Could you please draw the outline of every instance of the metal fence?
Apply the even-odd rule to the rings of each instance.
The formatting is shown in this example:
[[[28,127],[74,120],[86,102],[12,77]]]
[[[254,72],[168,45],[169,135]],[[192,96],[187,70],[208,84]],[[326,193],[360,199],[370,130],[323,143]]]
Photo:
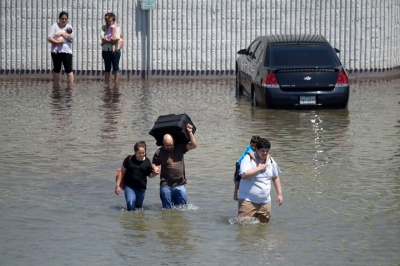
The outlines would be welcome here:
[[[152,72],[159,75],[232,75],[235,67],[236,52],[240,49],[248,46],[251,40],[260,35],[316,33],[325,36],[332,45],[340,50],[340,59],[349,71],[391,70],[400,67],[400,0],[278,0],[158,0],[156,10],[150,12],[141,10],[140,1],[134,0],[1,0],[0,4],[0,72],[21,74],[50,73],[52,68],[50,53],[50,45],[46,37],[52,24],[58,21],[59,11],[67,11],[69,15],[69,22],[75,30],[76,35],[73,46],[74,66],[77,75],[99,75],[104,68],[101,56],[99,30],[103,23],[103,17],[106,12],[113,11],[122,30],[125,42],[122,54],[120,67],[123,71],[123,75],[143,76],[149,59]],[[147,58],[147,40],[150,40],[150,57]]]

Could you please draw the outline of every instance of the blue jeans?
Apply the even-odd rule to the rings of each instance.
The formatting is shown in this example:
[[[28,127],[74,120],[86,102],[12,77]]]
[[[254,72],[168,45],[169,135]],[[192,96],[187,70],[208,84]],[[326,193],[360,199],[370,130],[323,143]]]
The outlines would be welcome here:
[[[102,57],[104,61],[105,67],[105,72],[111,72],[111,64],[114,71],[114,72],[118,72],[120,71],[119,64],[121,53],[120,48],[113,53],[111,52],[113,51],[102,51]]]
[[[146,190],[142,190],[144,191],[133,189],[125,184],[124,194],[125,192],[125,197],[127,205],[127,210],[130,211],[134,211],[136,207],[137,208],[141,208],[144,200]]]
[[[174,206],[186,205],[187,201],[187,199],[186,190],[184,185],[179,186],[175,187],[174,188],[166,186],[160,186],[160,198],[162,202],[163,208],[168,209],[173,209]]]

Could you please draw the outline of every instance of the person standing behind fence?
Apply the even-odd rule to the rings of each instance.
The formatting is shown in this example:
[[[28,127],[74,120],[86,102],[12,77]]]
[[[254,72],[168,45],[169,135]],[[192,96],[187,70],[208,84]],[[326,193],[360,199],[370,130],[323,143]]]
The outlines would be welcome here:
[[[74,36],[74,32],[71,25],[67,23],[68,19],[68,13],[63,11],[59,15],[59,21],[51,26],[48,36],[48,40],[51,44],[51,55],[53,63],[53,81],[58,83],[62,64],[64,65],[65,73],[66,71],[68,81],[71,86],[74,82],[74,77],[72,67],[72,43]],[[71,30],[71,33],[68,33],[68,30]]]
[[[115,32],[115,36],[108,40],[104,37],[107,32],[109,27],[114,23],[116,19],[115,14],[111,13],[107,13],[104,17],[106,24],[102,26],[100,30],[100,34],[102,50],[102,57],[104,61],[105,67],[105,82],[108,83],[110,82],[111,67],[113,68],[115,80],[115,83],[118,83],[120,78],[120,71],[119,64],[121,53],[119,42],[121,34],[120,32],[120,28],[116,26]],[[113,45],[115,45],[115,50],[113,53]]]

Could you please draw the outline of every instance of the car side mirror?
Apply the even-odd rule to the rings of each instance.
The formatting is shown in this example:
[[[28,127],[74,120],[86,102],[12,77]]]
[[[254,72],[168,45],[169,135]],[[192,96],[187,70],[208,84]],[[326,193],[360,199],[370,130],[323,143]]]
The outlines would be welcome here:
[[[336,53],[340,53],[340,50],[336,48],[334,48],[334,49]]]
[[[242,49],[238,51],[237,54],[246,55],[248,55],[248,53],[247,49]]]

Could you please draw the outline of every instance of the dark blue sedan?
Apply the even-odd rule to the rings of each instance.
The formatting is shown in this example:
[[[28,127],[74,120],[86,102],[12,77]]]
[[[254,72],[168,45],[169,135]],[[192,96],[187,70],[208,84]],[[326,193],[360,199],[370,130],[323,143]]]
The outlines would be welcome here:
[[[303,107],[312,108],[318,107],[337,108],[346,108],[349,97],[349,87],[348,76],[337,55],[340,51],[331,46],[325,38],[319,35],[272,35],[257,37],[247,49],[238,50],[239,56],[236,61],[236,87],[238,94],[243,92],[249,96],[254,105],[261,105],[271,108],[299,108]]]

